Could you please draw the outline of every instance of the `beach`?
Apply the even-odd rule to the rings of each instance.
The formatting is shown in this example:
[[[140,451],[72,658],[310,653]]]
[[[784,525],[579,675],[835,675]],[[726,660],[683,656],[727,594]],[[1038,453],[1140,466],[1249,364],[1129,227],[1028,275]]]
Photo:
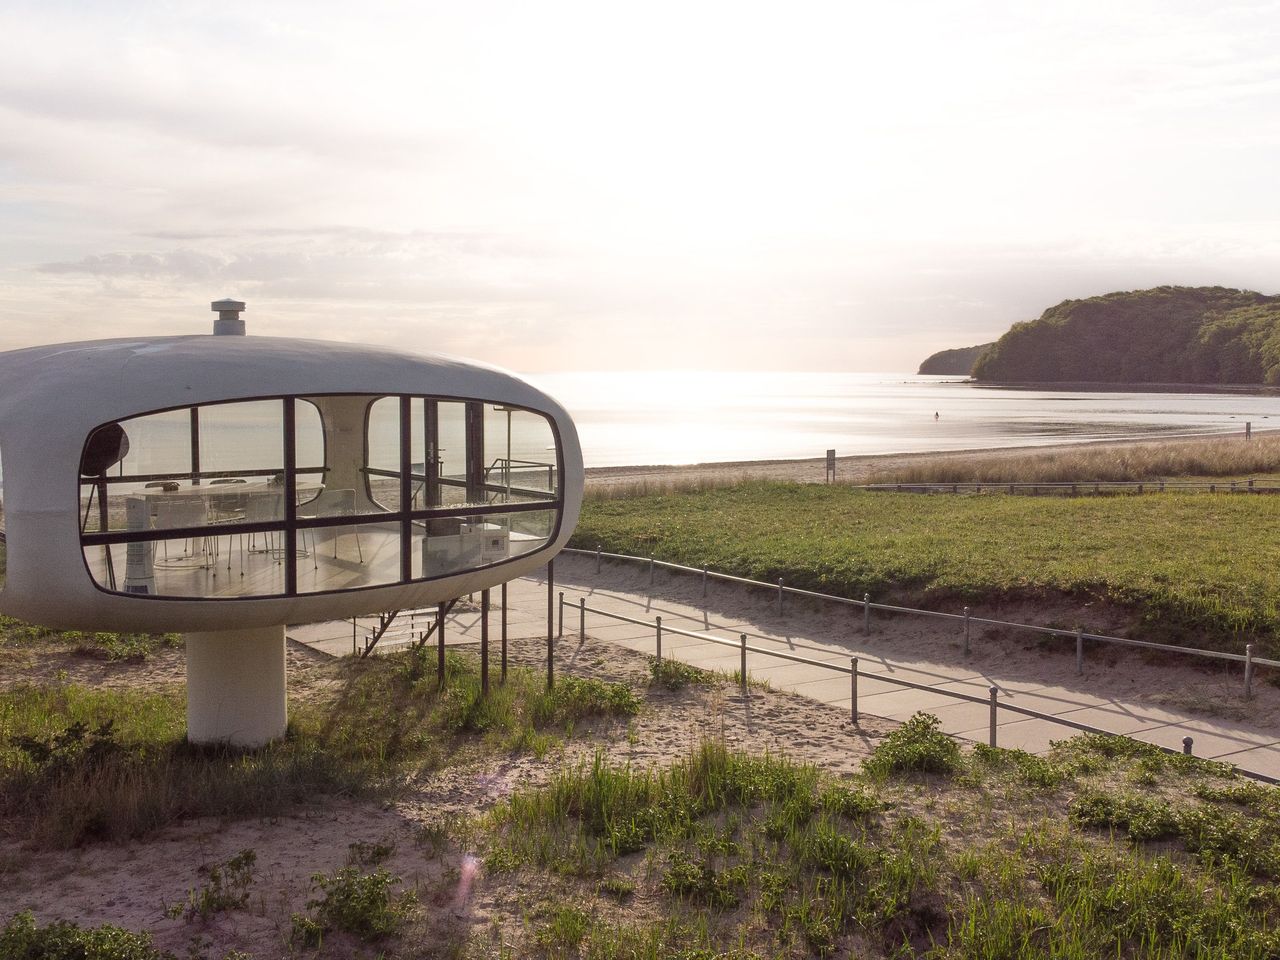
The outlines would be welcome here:
[[[935,462],[954,464],[966,462],[990,464],[1033,456],[1050,456],[1079,451],[1114,450],[1118,455],[1127,450],[1179,443],[1206,444],[1220,442],[1225,438],[1220,434],[1174,437],[1162,436],[1134,439],[1064,443],[1051,446],[1029,445],[976,449],[887,454],[838,456],[835,462],[836,483],[869,483],[872,474]],[[663,464],[586,468],[587,489],[654,483],[716,484],[749,479],[805,483],[826,482],[826,458],[816,457],[803,459],[776,459],[667,465]],[[1280,429],[1255,430],[1252,436],[1259,438],[1280,436]]]

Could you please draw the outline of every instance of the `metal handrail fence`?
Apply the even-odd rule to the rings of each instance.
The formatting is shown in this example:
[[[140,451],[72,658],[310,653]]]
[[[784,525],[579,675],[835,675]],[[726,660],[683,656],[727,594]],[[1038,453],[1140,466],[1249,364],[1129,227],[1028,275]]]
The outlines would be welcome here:
[[[1023,630],[1051,636],[1075,639],[1077,675],[1083,674],[1086,641],[1153,650],[1164,653],[1235,662],[1244,664],[1244,690],[1246,698],[1252,696],[1255,670],[1259,667],[1280,668],[1280,660],[1255,656],[1255,644],[1247,643],[1242,654],[1090,633],[1078,628],[1073,630],[974,616],[968,606],[960,614],[872,602],[869,593],[859,600],[785,585],[781,577],[774,584],[711,570],[707,567],[697,568],[644,557],[566,547],[562,553],[596,558],[596,573],[600,573],[602,560],[648,563],[650,585],[654,584],[654,570],[659,568],[702,576],[702,595],[707,597],[707,583],[712,579],[776,592],[778,614],[783,614],[783,599],[786,594],[860,608],[863,613],[863,633],[870,633],[870,616],[873,610],[962,622],[964,654],[970,654],[973,625]]]
[[[1000,701],[998,686],[989,686],[987,699],[882,673],[869,673],[860,669],[858,657],[850,657],[849,667],[749,644],[747,633],[740,633],[737,641],[720,637],[708,631],[691,631],[664,625],[660,616],[652,622],[588,606],[584,597],[568,606],[579,613],[579,640],[586,639],[586,614],[590,613],[616,621],[650,628],[655,631],[655,659],[660,665],[663,659],[662,640],[664,633],[735,648],[740,651],[739,682],[743,697],[749,697],[750,684],[747,655],[753,653],[845,674],[850,677],[850,723],[856,727],[859,722],[858,678],[870,679],[905,688],[941,695],[959,701],[989,706],[988,745],[994,748],[998,746],[999,710],[1052,723],[1080,732],[1110,736],[1121,736],[1136,742],[1148,742],[1123,734],[1115,734],[1102,728]],[[1180,750],[1157,744],[1150,744],[1165,753],[1192,755],[1194,743],[1193,737],[1185,736]],[[1280,779],[1261,773],[1247,770],[1222,761],[1246,777],[1272,784],[1280,783]],[[558,637],[563,638],[565,608],[567,603],[564,592],[558,594]]]

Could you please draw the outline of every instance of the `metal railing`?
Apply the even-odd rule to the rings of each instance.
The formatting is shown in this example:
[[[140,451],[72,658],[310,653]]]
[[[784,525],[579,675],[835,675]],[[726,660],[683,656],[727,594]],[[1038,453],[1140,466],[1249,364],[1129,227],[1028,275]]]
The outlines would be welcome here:
[[[933,693],[956,700],[989,707],[988,746],[998,747],[999,711],[1052,723],[1078,732],[1115,736],[1151,745],[1165,753],[1193,755],[1194,739],[1184,735],[1180,750],[1122,734],[1117,734],[1098,727],[1000,701],[998,686],[990,686],[986,698],[894,677],[885,673],[869,673],[860,669],[858,657],[851,657],[848,666],[748,644],[748,634],[740,633],[736,641],[717,636],[709,631],[690,631],[664,625],[660,616],[652,622],[588,606],[584,597],[573,603],[567,602],[563,591],[558,594],[558,615],[557,638],[563,638],[565,605],[579,613],[579,640],[586,639],[586,615],[590,613],[613,620],[653,629],[655,633],[655,658],[659,666],[663,659],[662,642],[664,634],[680,636],[737,649],[740,654],[740,665],[736,677],[743,697],[750,697],[748,654],[753,653],[849,675],[850,681],[850,723],[856,727],[859,723],[860,712],[858,682],[860,677],[904,688]],[[1272,784],[1280,783],[1280,778],[1236,767],[1227,761],[1210,761],[1222,763],[1249,778]]]
[[[1069,638],[1075,641],[1077,675],[1083,675],[1086,641],[1150,650],[1171,654],[1241,663],[1244,667],[1244,696],[1252,697],[1256,668],[1280,668],[1280,660],[1256,656],[1255,644],[1247,643],[1242,654],[1090,633],[1078,628],[1073,630],[974,616],[968,606],[959,614],[872,602],[869,593],[859,600],[784,585],[782,577],[774,584],[710,570],[706,567],[696,568],[644,557],[565,547],[563,553],[596,558],[596,573],[600,573],[602,560],[643,563],[648,565],[649,583],[653,586],[656,567],[702,577],[702,596],[707,596],[708,580],[736,583],[777,593],[777,613],[783,615],[785,595],[806,597],[817,601],[851,606],[863,610],[863,633],[870,633],[872,612],[877,611],[925,617],[960,623],[963,634],[963,650],[966,656],[971,651],[972,629],[975,625],[1028,631],[1044,635]]]
[[[1238,481],[1099,481],[1077,482],[1060,481],[1042,482],[1021,481],[1013,482],[988,481],[947,482],[933,481],[850,484],[853,488],[879,492],[934,493],[1018,493],[1034,495],[1045,493],[1075,496],[1114,493],[1134,494],[1176,492],[1193,492],[1255,494],[1269,494],[1280,493],[1280,482],[1249,479]]]

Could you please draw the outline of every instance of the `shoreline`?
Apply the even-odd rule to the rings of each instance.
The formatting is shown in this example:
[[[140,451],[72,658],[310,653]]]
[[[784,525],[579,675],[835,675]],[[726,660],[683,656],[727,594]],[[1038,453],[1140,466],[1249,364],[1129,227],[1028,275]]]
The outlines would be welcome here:
[[[924,461],[973,460],[1006,460],[1039,453],[1050,454],[1086,449],[1135,447],[1172,443],[1202,443],[1235,438],[1244,441],[1241,433],[1215,433],[1164,435],[1147,437],[1040,444],[1029,444],[949,450],[837,456],[836,461],[836,483],[863,482],[874,470],[903,466]],[[650,481],[756,479],[822,483],[826,478],[826,457],[708,462],[692,464],[655,464],[585,468],[586,486],[595,487]],[[1259,438],[1280,434],[1280,428],[1253,429],[1252,437]]]

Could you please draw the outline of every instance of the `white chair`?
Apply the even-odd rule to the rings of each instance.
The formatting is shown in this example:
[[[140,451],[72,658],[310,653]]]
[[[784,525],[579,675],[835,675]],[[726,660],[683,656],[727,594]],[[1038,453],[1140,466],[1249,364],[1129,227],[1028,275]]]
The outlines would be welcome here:
[[[159,500],[156,504],[152,523],[153,529],[164,530],[206,526],[208,522],[207,505],[199,496]],[[168,540],[160,541],[164,556],[160,562],[173,566],[202,567],[206,568],[211,565],[208,538],[203,536],[186,539],[182,555],[170,558],[168,550]]]
[[[353,516],[356,512],[356,491],[352,489],[336,489],[323,491],[310,501],[302,505],[300,509],[305,509],[305,513],[299,513],[299,519],[316,519],[324,517]],[[364,563],[363,555],[358,525],[352,523],[351,528],[355,535],[360,564]],[[338,554],[338,535],[334,527],[334,559]],[[318,561],[314,559],[314,531],[313,533],[313,561],[318,570]]]

